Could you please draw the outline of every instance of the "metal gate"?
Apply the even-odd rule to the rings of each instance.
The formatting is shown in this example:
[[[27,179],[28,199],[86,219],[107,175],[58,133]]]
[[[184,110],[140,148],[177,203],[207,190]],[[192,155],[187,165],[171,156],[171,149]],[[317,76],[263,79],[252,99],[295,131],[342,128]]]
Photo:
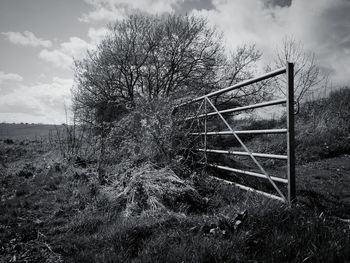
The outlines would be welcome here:
[[[186,118],[186,120],[197,119],[204,119],[204,131],[191,133],[191,135],[204,136],[204,148],[196,150],[204,153],[205,158],[205,162],[200,162],[200,164],[236,173],[267,179],[276,191],[278,195],[272,194],[230,181],[215,178],[233,184],[242,189],[255,192],[281,201],[291,203],[295,198],[295,164],[294,129],[294,67],[293,63],[287,63],[286,67],[273,71],[259,77],[248,80],[220,90],[198,97],[177,107],[179,107],[190,104],[201,102],[198,112],[204,105],[204,113]],[[218,110],[211,99],[212,97],[235,90],[239,89],[246,86],[272,78],[285,73],[287,77],[286,98],[227,109],[222,110]],[[266,107],[280,104],[286,104],[287,127],[283,129],[247,130],[235,130],[223,115],[227,113],[240,112],[253,109]],[[255,153],[250,151],[240,137],[241,134],[286,134],[287,148],[287,154],[283,155],[259,153]],[[207,153],[228,154],[234,155],[249,156],[258,168],[260,172],[255,172],[224,166],[213,164],[207,162]],[[207,137],[216,135],[233,135],[245,151],[232,151],[212,149],[207,148]],[[258,158],[264,158],[284,160],[287,162],[287,174],[286,178],[276,177],[271,175],[266,171],[258,160]],[[214,115],[218,116],[227,128],[225,131],[207,132],[207,118]],[[276,182],[288,185],[288,193],[287,197],[276,184]],[[207,109],[211,109],[210,113]]]

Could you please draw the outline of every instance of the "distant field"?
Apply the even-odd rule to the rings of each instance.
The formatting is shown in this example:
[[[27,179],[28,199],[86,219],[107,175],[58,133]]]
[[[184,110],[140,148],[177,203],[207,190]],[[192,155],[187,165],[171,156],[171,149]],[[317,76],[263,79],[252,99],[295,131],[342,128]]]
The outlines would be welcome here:
[[[41,137],[45,137],[49,135],[50,131],[54,133],[55,132],[57,128],[61,128],[63,126],[59,125],[39,124],[16,124],[0,123],[0,139],[4,139],[8,138],[15,139],[33,139]]]

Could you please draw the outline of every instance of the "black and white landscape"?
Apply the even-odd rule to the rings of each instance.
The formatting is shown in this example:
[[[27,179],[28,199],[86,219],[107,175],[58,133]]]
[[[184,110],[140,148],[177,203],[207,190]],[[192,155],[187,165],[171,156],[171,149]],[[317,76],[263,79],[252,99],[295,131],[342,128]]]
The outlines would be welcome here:
[[[350,0],[156,0],[0,0],[0,262],[350,262]]]

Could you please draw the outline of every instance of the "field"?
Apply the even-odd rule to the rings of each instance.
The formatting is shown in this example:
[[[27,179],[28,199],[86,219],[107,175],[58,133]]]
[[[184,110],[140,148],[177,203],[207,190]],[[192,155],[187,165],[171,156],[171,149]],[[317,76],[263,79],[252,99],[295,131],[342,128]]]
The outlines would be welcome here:
[[[0,139],[14,139],[12,138],[19,139],[38,139],[42,137],[48,137],[50,133],[55,133],[57,129],[60,129],[61,125],[55,125],[33,124],[25,123],[21,124],[18,124],[0,123]]]
[[[147,165],[136,168],[134,185],[139,185],[133,190],[130,181],[125,184],[123,172],[127,167],[110,167],[106,184],[98,184],[97,165],[93,162],[89,163],[64,159],[46,140],[22,139],[22,126],[18,126],[20,131],[12,130],[12,134],[20,134],[19,138],[12,137],[13,141],[3,139],[0,143],[1,158],[0,171],[1,188],[0,219],[0,262],[350,262],[350,156],[342,153],[336,157],[307,162],[297,166],[297,201],[291,206],[237,189],[232,186],[214,181],[204,172],[199,170],[193,175],[183,179],[173,178],[168,170]],[[159,180],[167,180],[168,189],[160,189],[137,179],[143,177],[158,186]],[[148,207],[150,192],[154,193],[152,206]],[[164,190],[175,199],[165,199]],[[127,196],[121,199],[120,191]],[[38,127],[39,132],[47,129]]]
[[[242,1],[208,0],[138,0],[28,1],[0,1],[1,39],[0,104],[0,263],[15,262],[51,263],[74,262],[191,263],[231,262],[246,263],[317,262],[350,263],[350,72],[346,65],[350,65],[350,26],[349,22],[350,0],[327,1],[257,0]]]

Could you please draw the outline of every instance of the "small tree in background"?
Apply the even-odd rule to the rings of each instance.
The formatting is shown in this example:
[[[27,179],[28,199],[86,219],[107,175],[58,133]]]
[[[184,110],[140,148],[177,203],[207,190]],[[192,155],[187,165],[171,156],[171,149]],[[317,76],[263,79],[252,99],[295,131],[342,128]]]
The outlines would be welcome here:
[[[225,59],[220,67],[220,87],[223,88],[231,86],[243,81],[254,77],[257,63],[263,54],[258,50],[257,50],[255,45],[246,45],[244,44],[229,52],[229,55],[225,57]],[[219,108],[221,107],[236,106],[244,104],[253,104],[265,99],[271,95],[274,91],[267,85],[270,81],[261,81],[261,82],[252,84],[242,88],[222,95],[218,98],[216,98],[216,103]]]
[[[294,98],[296,106],[295,113],[298,114],[300,110],[300,105],[304,98],[309,94],[313,92],[320,86],[327,81],[327,76],[323,75],[317,63],[314,52],[306,52],[302,44],[298,42],[291,38],[285,38],[283,42],[283,46],[281,50],[277,52],[277,54],[273,64],[275,68],[281,68],[286,66],[287,61],[295,63],[294,74]],[[286,95],[286,91],[287,81],[284,74],[283,77],[276,78],[276,89],[283,94]]]
[[[259,50],[257,50],[255,45],[242,45],[231,51],[229,55],[226,59],[226,62],[223,67],[224,71],[222,75],[223,86],[230,86],[238,83],[245,80],[253,77],[254,67],[256,66],[256,62],[261,58],[262,54]]]

